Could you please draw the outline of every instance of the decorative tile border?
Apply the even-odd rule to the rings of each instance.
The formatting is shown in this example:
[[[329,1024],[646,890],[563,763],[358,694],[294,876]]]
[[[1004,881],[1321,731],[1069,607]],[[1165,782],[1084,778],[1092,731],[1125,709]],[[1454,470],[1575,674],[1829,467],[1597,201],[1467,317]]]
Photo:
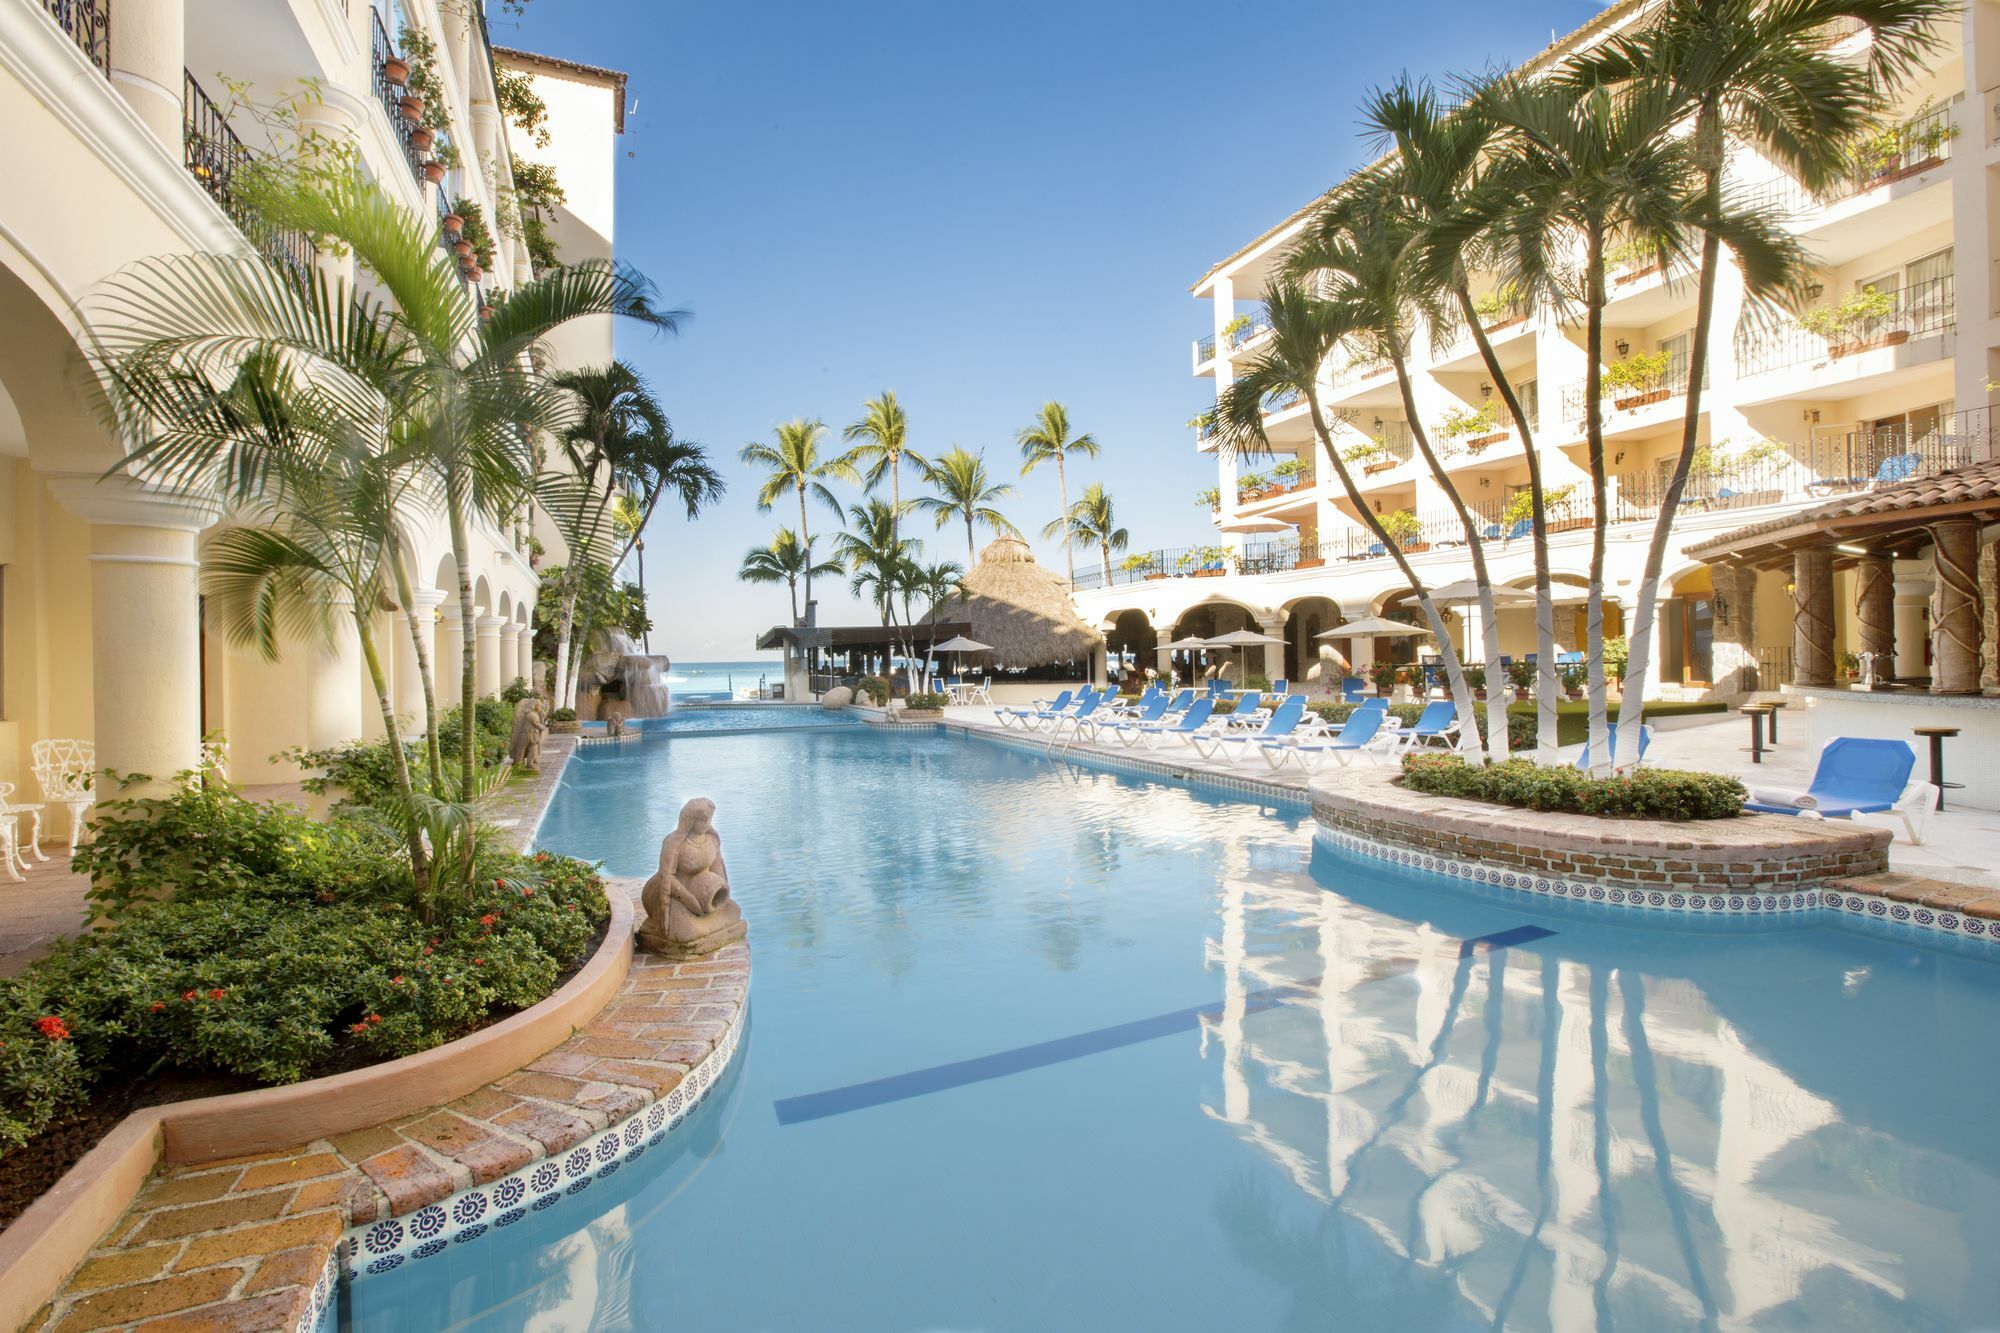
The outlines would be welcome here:
[[[1955,940],[2000,952],[2000,922],[1965,913],[1901,901],[1847,887],[1818,886],[1781,892],[1703,893],[1669,889],[1641,890],[1568,879],[1541,878],[1510,868],[1416,852],[1320,826],[1315,840],[1342,853],[1446,876],[1492,897],[1538,900],[1537,906],[1583,908],[1614,917],[1646,916],[1780,922],[1790,925],[1825,925],[1926,944]]]
[[[497,1228],[509,1226],[617,1172],[683,1126],[718,1083],[740,1044],[746,1004],[713,1050],[675,1088],[592,1137],[496,1180],[458,1192],[406,1215],[353,1227],[346,1232],[338,1249],[347,1282],[359,1281],[475,1241]]]
[[[342,1249],[338,1244],[330,1254],[312,1291],[306,1307],[295,1326],[296,1333],[332,1333],[337,1324],[337,1314],[333,1297],[339,1277]]]

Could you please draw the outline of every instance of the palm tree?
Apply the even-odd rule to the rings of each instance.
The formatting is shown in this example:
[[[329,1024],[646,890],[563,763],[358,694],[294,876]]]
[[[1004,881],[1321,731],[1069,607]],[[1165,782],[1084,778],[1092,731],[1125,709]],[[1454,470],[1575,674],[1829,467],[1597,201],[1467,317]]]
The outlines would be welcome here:
[[[1674,132],[1678,116],[1671,90],[1657,82],[1635,82],[1627,87],[1577,86],[1508,74],[1477,87],[1471,105],[1493,127],[1494,161],[1458,218],[1439,231],[1447,244],[1453,235],[1487,236],[1503,259],[1503,273],[1524,297],[1564,311],[1584,306],[1584,417],[1594,513],[1587,605],[1589,736],[1594,772],[1609,773],[1607,680],[1603,658],[1604,567],[1608,537],[1609,492],[1602,414],[1606,250],[1611,238],[1623,235],[1658,247],[1662,260],[1685,251],[1694,181],[1692,143]]]
[[[1476,646],[1468,640],[1466,653],[1478,652],[1492,671],[1498,671],[1498,625],[1479,520],[1465,503],[1452,478],[1432,448],[1417,405],[1408,364],[1408,330],[1418,315],[1432,328],[1442,323],[1433,290],[1416,278],[1411,258],[1419,234],[1406,193],[1403,172],[1393,164],[1364,174],[1329,196],[1304,238],[1286,262],[1288,270],[1306,280],[1330,285],[1335,302],[1346,304],[1357,324],[1356,341],[1386,356],[1394,369],[1412,441],[1460,521],[1478,589],[1484,642]],[[1506,759],[1509,739],[1505,695],[1495,680],[1486,706],[1485,755],[1495,763]],[[1461,728],[1460,745],[1469,754],[1481,750],[1477,725]]]
[[[583,583],[582,568],[588,564],[611,565],[612,548],[620,538],[610,510],[619,492],[620,474],[641,437],[671,433],[665,413],[635,368],[619,360],[604,366],[574,370],[554,376],[553,385],[571,396],[574,417],[557,439],[570,464],[569,474],[579,484],[565,536],[570,558],[559,582],[554,699],[557,707],[573,707],[576,667],[581,657],[579,636],[575,635],[577,602]],[[544,489],[570,490],[566,479],[544,483]]]
[[[892,624],[892,598],[900,585],[896,576],[903,562],[913,557],[917,543],[912,539],[901,539],[897,534],[897,514],[890,503],[875,499],[848,508],[850,527],[836,538],[834,556],[853,572],[867,567],[882,575],[877,581],[878,605],[885,627]]]
[[[798,581],[812,573],[827,575],[839,573],[843,567],[839,562],[831,560],[814,564],[809,561],[806,547],[791,529],[781,526],[769,546],[751,548],[744,556],[737,575],[740,580],[757,583],[786,583],[790,592],[792,624],[799,624]]]
[[[1401,542],[1386,530],[1333,446],[1320,400],[1318,380],[1321,368],[1344,339],[1367,332],[1367,313],[1348,303],[1337,303],[1314,295],[1293,278],[1281,276],[1268,286],[1266,307],[1272,329],[1256,357],[1222,393],[1216,409],[1217,436],[1223,448],[1254,456],[1270,452],[1263,424],[1266,403],[1275,395],[1297,393],[1304,397],[1318,443],[1354,510],[1379,544],[1386,549],[1416,597],[1437,642],[1463,732],[1475,732],[1474,701],[1461,662],[1436,605],[1402,549]]]
[[[846,457],[851,464],[867,467],[862,474],[864,487],[871,492],[887,477],[891,488],[891,505],[898,529],[903,506],[900,496],[900,471],[905,458],[921,470],[925,465],[924,459],[907,446],[907,415],[892,390],[884,390],[879,396],[864,403],[864,416],[844,428],[843,439],[853,444]]]
[[[766,468],[769,472],[757,495],[757,508],[767,512],[788,489],[796,493],[800,518],[798,536],[809,557],[804,572],[805,595],[808,608],[812,603],[812,577],[816,567],[809,559],[813,543],[810,531],[807,501],[809,496],[832,509],[837,518],[843,513],[839,502],[825,483],[827,479],[857,480],[853,464],[845,457],[822,459],[818,449],[828,430],[822,420],[798,418],[774,428],[775,444],[752,442],[744,445],[739,454],[741,461]]]
[[[1561,76],[1576,86],[1658,84],[1670,91],[1677,114],[1691,119],[1701,231],[1696,320],[1690,341],[1691,365],[1706,365],[1722,249],[1734,252],[1751,298],[1796,296],[1808,278],[1805,255],[1762,217],[1726,207],[1723,186],[1726,146],[1732,141],[1750,146],[1816,191],[1851,167],[1851,145],[1890,104],[1895,91],[1940,47],[1939,24],[1956,17],[1960,6],[1945,0],[1799,0],[1775,6],[1751,0],[1677,0],[1663,8],[1658,21],[1616,36],[1571,61]],[[1690,378],[1680,448],[1655,520],[1632,627],[1620,741],[1614,767],[1636,762],[1659,586],[1671,524],[1698,450],[1702,384],[1698,373]],[[1835,58],[1823,40],[1830,24],[1855,16],[1869,25],[1871,38],[1865,63]]]
[[[1480,117],[1462,109],[1446,114],[1429,84],[1403,76],[1364,99],[1364,123],[1379,138],[1395,146],[1402,188],[1413,212],[1409,281],[1415,288],[1451,303],[1469,331],[1520,439],[1527,472],[1535,591],[1537,763],[1554,763],[1559,745],[1559,687],[1543,470],[1531,420],[1523,409],[1512,377],[1500,363],[1471,295],[1470,276],[1475,267],[1494,268],[1498,263],[1482,235],[1468,239],[1449,225],[1460,215],[1476,183],[1492,127]],[[1484,620],[1490,642],[1485,652],[1490,664],[1498,650],[1497,623],[1489,608]]]
[[[1019,535],[1019,530],[992,505],[1014,491],[1012,484],[992,482],[981,453],[975,454],[955,444],[948,452],[923,467],[924,480],[937,489],[937,495],[916,498],[915,507],[933,514],[940,530],[955,517],[964,519],[970,561],[976,558],[974,535],[975,523],[984,525],[996,534]]]
[[[644,597],[643,533],[663,500],[670,496],[678,499],[689,521],[696,519],[703,507],[719,500],[726,491],[726,482],[709,462],[703,445],[662,431],[640,435],[627,454],[617,477],[624,488],[614,508],[614,525],[627,544],[618,564],[628,555],[636,556],[639,588]],[[643,635],[646,649],[650,653],[650,630]]]
[[[1070,513],[1066,484],[1066,458],[1071,455],[1096,457],[1100,447],[1089,433],[1071,437],[1069,421],[1065,407],[1059,402],[1049,401],[1042,407],[1035,423],[1019,432],[1017,438],[1024,461],[1021,475],[1025,477],[1040,465],[1053,461],[1058,473],[1060,516]],[[1073,554],[1068,532],[1064,529],[1064,548],[1067,577],[1074,582]]]
[[[624,315],[659,330],[676,328],[676,314],[657,309],[652,286],[632,270],[597,260],[559,268],[519,287],[486,318],[437,244],[434,224],[412,215],[377,186],[357,177],[327,180],[270,202],[273,223],[337,242],[371,275],[386,301],[339,283],[302,284],[288,272],[258,259],[201,254],[146,261],[109,280],[96,294],[94,366],[120,428],[141,437],[129,463],[176,484],[195,487],[217,478],[225,500],[241,503],[268,496],[265,483],[292,442],[215,427],[208,401],[241,365],[260,356],[281,356],[298,376],[313,380],[338,428],[397,458],[443,503],[456,567],[463,640],[461,697],[475,700],[471,519],[476,512],[501,517],[517,508],[534,469],[528,439],[561,424],[565,406],[540,373],[549,333],[572,320],[590,315]],[[480,788],[475,728],[465,726],[458,758],[457,791],[468,797]],[[395,560],[399,600],[408,598],[408,569]]]
[[[1053,521],[1044,528],[1043,537],[1049,539],[1061,535],[1080,544],[1095,545],[1100,549],[1104,584],[1111,586],[1110,556],[1112,552],[1126,550],[1129,540],[1129,533],[1116,525],[1111,500],[1101,483],[1092,483],[1077,502],[1067,512],[1066,518]]]

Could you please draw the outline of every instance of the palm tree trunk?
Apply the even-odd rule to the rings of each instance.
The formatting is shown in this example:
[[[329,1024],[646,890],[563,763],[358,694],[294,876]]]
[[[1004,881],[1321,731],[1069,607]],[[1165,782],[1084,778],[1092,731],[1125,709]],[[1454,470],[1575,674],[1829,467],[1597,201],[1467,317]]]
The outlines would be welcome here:
[[[1592,544],[1587,600],[1588,732],[1592,775],[1603,776],[1610,772],[1611,757],[1608,751],[1608,705],[1603,628],[1604,571],[1608,536],[1609,505],[1601,407],[1604,288],[1603,229],[1594,225],[1587,233],[1586,248],[1587,289],[1585,413],[1594,510]]]
[[[375,640],[370,618],[363,608],[367,598],[353,599],[354,618],[360,647],[385,725],[396,787],[406,812],[414,807],[414,795],[406,748],[399,733],[387,678]],[[407,840],[413,881],[420,905],[428,894],[430,885],[428,861],[422,836],[411,821]]]
[[[469,800],[476,787],[477,763],[474,722],[477,702],[475,661],[477,616],[473,600],[466,509],[470,498],[464,493],[463,478],[455,471],[447,488],[450,538],[453,550],[462,626],[461,691],[460,800]]]
[[[1553,765],[1559,745],[1559,674],[1556,661],[1553,602],[1543,477],[1534,437],[1510,377],[1501,367],[1474,307],[1469,290],[1462,282],[1455,290],[1460,310],[1466,319],[1484,363],[1520,435],[1528,473],[1531,509],[1531,531],[1536,599],[1535,611],[1537,655],[1536,688],[1537,734],[1536,763]]]
[[[1069,508],[1067,501],[1065,459],[1063,450],[1059,448],[1056,455],[1058,465],[1060,520],[1063,526],[1063,538],[1068,580],[1071,586],[1074,587],[1074,565],[1070,531],[1068,526]]]
[[[791,624],[796,627],[799,622],[798,597],[798,579],[795,575],[787,578],[791,609]]]
[[[968,545],[968,571],[976,557],[975,553],[974,522],[972,508],[969,504],[966,511],[966,525]]]
[[[1101,561],[1103,586],[1111,587],[1111,573],[1109,564],[1110,546],[1108,540],[1100,542]]]
[[[1671,528],[1697,449],[1702,384],[1712,330],[1714,300],[1721,246],[1719,234],[1711,227],[1704,234],[1698,287],[1696,320],[1690,343],[1689,381],[1681,447],[1655,519],[1630,630],[1625,687],[1621,696],[1619,736],[1611,758],[1614,772],[1639,763],[1645,695],[1650,679],[1659,585]],[[1712,163],[1705,172],[1704,197],[1711,223],[1721,199],[1721,169]],[[1703,107],[1694,132],[1698,145],[1717,132],[1713,108]]]
[[[1427,432],[1420,421],[1401,347],[1392,346],[1391,356],[1412,439],[1456,513],[1465,533],[1479,595],[1487,688],[1485,759],[1496,764],[1507,758],[1507,722],[1504,704],[1497,725],[1493,713],[1493,702],[1499,691],[1494,681],[1499,655],[1498,625],[1493,606],[1492,590],[1481,535],[1471,514],[1430,445]],[[1477,725],[1461,725],[1458,748],[1466,755],[1479,754],[1481,742]],[[1474,647],[1468,634],[1467,653]]]
[[[643,551],[644,551],[643,540],[635,542],[635,550],[637,562],[638,584],[643,605],[646,599]],[[649,626],[642,633],[642,647],[644,652],[650,655],[650,615],[648,616]]]
[[[552,698],[554,707],[572,707],[574,683],[571,667],[571,650],[574,631],[577,594],[575,583],[575,552],[572,552],[572,561],[564,576],[557,632],[555,677]]]
[[[390,566],[396,585],[399,602],[405,609],[424,700],[424,731],[427,771],[433,793],[442,788],[442,758],[437,722],[437,709],[430,651],[418,621],[412,581],[399,539],[392,533],[389,543]],[[396,735],[393,727],[389,734]]]
[[[1469,730],[1474,716],[1474,700],[1464,674],[1462,663],[1428,590],[1409,563],[1398,541],[1391,537],[1363,497],[1333,445],[1323,417],[1316,385],[1307,385],[1306,395],[1315,434],[1347,496],[1375,540],[1385,547],[1417,598],[1439,647],[1456,710]]]

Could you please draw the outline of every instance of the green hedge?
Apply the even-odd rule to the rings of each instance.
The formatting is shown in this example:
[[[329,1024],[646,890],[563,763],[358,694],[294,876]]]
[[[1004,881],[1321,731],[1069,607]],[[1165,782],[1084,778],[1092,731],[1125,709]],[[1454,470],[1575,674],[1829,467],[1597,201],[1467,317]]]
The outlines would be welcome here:
[[[1558,705],[1558,745],[1582,745],[1588,738],[1588,701],[1560,701]],[[1695,714],[1717,714],[1727,712],[1727,705],[1720,702],[1662,702],[1649,703],[1644,710],[1644,717],[1649,720]],[[1531,699],[1511,706],[1510,713],[1515,716],[1527,716],[1530,720],[1529,736],[1532,744],[1534,734],[1533,723],[1536,706]],[[1610,721],[1618,721],[1619,705],[1614,702],[1609,707]]]
[[[225,789],[191,788],[144,804],[137,818],[100,818],[94,843],[78,852],[77,868],[99,876],[93,898],[113,924],[61,943],[20,977],[0,981],[0,1152],[17,1145],[86,1103],[94,1083],[168,1069],[235,1076],[253,1083],[282,1083],[431,1048],[546,997],[563,971],[581,962],[609,908],[594,868],[567,858],[489,851],[480,858],[478,888],[442,901],[428,925],[412,906],[409,879],[393,834],[375,820],[341,819],[322,825],[293,808],[251,802]]]
[[[1597,780],[1571,766],[1540,766],[1523,759],[1486,767],[1471,766],[1453,754],[1411,754],[1403,759],[1403,785],[1428,794],[1460,797],[1537,810],[1674,821],[1725,818],[1740,815],[1747,793],[1739,781],[1719,774],[1643,767],[1626,776]]]

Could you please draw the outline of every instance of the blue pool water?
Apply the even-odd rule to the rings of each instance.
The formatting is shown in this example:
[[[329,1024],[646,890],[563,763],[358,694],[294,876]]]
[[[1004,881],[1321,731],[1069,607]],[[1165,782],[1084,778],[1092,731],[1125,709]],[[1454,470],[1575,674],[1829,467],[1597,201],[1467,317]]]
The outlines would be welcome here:
[[[733,883],[752,923],[752,1020],[734,1071],[684,1130],[619,1174],[487,1238],[351,1285],[344,1314],[355,1329],[1685,1329],[1971,1328],[2000,1317],[2000,1135],[1993,1134],[2000,963],[1806,923],[1743,933],[1612,921],[1468,896],[1466,886],[1350,859],[1312,841],[1309,816],[1182,787],[1085,770],[974,740],[856,727],[731,735],[660,735],[578,754],[541,832],[544,846],[604,858],[615,873],[648,873],[684,799],[713,797]]]
[[[845,711],[830,711],[816,706],[775,704],[704,704],[699,707],[676,706],[663,716],[637,719],[627,724],[643,731],[673,734],[826,727],[845,728],[866,725],[856,713]]]

